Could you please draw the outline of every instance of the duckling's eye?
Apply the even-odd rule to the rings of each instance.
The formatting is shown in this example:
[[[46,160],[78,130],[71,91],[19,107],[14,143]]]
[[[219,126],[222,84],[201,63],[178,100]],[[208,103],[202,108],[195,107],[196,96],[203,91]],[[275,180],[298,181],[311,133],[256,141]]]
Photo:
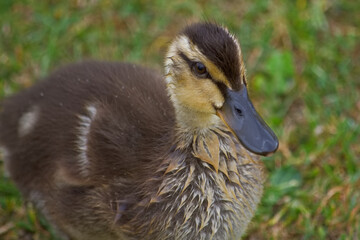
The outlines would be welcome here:
[[[195,64],[197,73],[202,74],[206,72],[206,68],[202,63],[198,62]]]
[[[207,77],[208,75],[207,69],[206,69],[205,65],[200,62],[196,62],[193,66],[193,70],[196,75],[200,77]]]

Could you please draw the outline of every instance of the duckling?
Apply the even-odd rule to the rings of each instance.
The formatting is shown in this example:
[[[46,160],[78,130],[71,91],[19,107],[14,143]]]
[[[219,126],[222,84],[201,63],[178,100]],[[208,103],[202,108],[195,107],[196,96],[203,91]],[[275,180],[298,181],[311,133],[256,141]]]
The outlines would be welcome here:
[[[3,101],[0,117],[0,145],[6,153],[5,168],[25,198],[32,202],[65,239],[146,239],[150,240],[191,239],[240,239],[253,216],[262,195],[264,178],[259,155],[267,155],[276,151],[278,147],[278,140],[273,132],[256,112],[248,96],[245,68],[239,43],[233,35],[225,28],[213,23],[196,23],[186,27],[170,44],[165,60],[165,76],[138,65],[127,63],[90,61],[65,66],[30,88]]]

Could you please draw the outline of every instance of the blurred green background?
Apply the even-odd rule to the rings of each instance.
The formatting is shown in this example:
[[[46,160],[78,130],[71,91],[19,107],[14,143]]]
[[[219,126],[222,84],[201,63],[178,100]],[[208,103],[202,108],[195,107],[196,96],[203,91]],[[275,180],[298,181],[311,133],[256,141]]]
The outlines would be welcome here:
[[[169,42],[182,27],[194,21],[214,20],[226,26],[239,38],[246,63],[251,96],[258,110],[279,136],[280,147],[276,155],[263,159],[268,173],[264,196],[245,239],[360,239],[360,91],[360,1],[301,0],[285,1],[276,0],[230,1],[207,0],[195,1],[170,0],[102,1],[93,0],[61,1],[48,1],[26,0],[22,1],[0,0],[0,99],[31,85],[60,65],[88,58],[136,62],[162,71],[163,57]],[[0,160],[0,239],[55,239],[46,222],[31,206],[25,208],[19,193],[9,179],[4,176]]]

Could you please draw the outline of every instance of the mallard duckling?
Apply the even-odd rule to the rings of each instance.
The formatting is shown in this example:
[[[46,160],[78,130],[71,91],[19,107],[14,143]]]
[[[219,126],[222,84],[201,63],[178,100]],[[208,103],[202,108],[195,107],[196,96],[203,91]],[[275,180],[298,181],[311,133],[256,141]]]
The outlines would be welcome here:
[[[257,113],[248,97],[244,63],[238,40],[224,28],[211,23],[198,23],[186,27],[171,43],[165,59],[165,77],[135,64],[93,61],[70,65],[57,70],[44,80],[30,88],[4,101],[0,119],[0,144],[6,152],[5,167],[25,198],[33,202],[55,228],[71,239],[147,239],[151,240],[178,239],[239,239],[244,233],[261,198],[264,181],[262,167],[259,156],[275,152],[278,146],[277,138]]]

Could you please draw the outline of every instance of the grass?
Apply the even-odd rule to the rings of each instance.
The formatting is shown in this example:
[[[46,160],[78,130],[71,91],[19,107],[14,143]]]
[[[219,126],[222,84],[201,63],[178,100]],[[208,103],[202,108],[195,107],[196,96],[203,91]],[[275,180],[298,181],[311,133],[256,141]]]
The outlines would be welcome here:
[[[226,1],[204,0],[198,1],[164,0],[146,1],[142,0],[128,1],[89,1],[81,0],[64,2],[26,0],[22,1],[2,0],[0,4],[0,99],[29,86],[58,66],[67,63],[89,58],[137,62],[161,70],[163,56],[169,41],[187,23],[204,20],[214,20],[228,27],[240,40],[246,63],[251,96],[259,111],[279,137],[280,147],[276,155],[263,159],[268,173],[264,196],[245,239],[360,239],[360,103],[360,5],[357,1],[333,0],[298,0],[294,1],[258,0],[239,3],[234,0]],[[20,195],[11,181],[3,175],[2,166],[0,161],[0,239],[55,239],[46,222],[31,206],[26,209]]]

